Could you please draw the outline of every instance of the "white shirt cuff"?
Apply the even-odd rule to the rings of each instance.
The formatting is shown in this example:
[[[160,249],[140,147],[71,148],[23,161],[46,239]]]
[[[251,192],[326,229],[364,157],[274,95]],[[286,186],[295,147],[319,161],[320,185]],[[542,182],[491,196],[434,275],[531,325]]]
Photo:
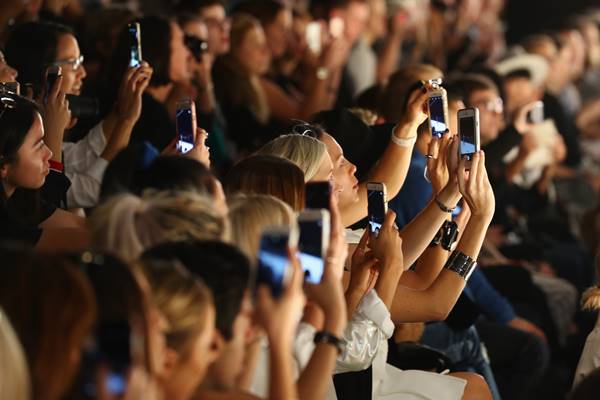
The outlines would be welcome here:
[[[360,313],[377,325],[379,328],[385,335],[388,339],[393,335],[394,329],[394,325],[391,319],[390,313],[386,306],[379,297],[374,289],[372,289],[364,296],[356,311]]]

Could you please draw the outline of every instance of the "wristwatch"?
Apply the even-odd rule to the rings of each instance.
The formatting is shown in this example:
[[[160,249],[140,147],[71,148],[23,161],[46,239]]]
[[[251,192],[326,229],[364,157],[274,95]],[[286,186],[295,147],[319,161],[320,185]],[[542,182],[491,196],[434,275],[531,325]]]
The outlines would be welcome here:
[[[453,221],[445,221],[439,231],[438,231],[430,244],[431,248],[441,244],[444,249],[448,251],[452,251],[456,248],[457,240],[459,233],[458,225]]]
[[[342,353],[345,344],[343,340],[328,332],[324,331],[320,331],[316,333],[313,340],[315,344],[325,343],[334,346],[337,350],[339,355]]]

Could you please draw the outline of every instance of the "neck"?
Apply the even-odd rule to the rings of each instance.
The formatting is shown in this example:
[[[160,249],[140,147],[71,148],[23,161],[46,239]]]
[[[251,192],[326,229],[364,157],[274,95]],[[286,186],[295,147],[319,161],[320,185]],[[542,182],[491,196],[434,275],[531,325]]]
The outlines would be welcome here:
[[[16,189],[17,188],[4,180],[2,182],[2,187],[5,195],[7,199],[11,197],[14,193]]]
[[[173,85],[174,84],[170,83],[165,85],[156,87],[149,87],[146,89],[147,93],[151,95],[153,97],[158,101],[162,103],[165,103],[172,89]]]

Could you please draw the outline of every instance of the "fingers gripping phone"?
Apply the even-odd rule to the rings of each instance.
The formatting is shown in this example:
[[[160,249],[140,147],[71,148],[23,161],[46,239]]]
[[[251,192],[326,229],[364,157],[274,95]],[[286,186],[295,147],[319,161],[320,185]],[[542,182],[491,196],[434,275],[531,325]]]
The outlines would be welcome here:
[[[330,230],[330,216],[329,211],[323,209],[319,210],[311,210],[301,212],[298,217],[298,223],[300,230],[300,234],[298,247],[300,260],[305,277],[305,281],[312,284],[320,284],[323,275],[325,264],[324,257],[329,246]]]
[[[320,181],[318,182],[308,182],[305,187],[305,209],[314,209],[316,210],[323,209],[329,210],[330,205],[331,193],[331,183],[328,181]]]
[[[461,159],[465,155],[469,161],[471,160],[473,155],[480,150],[480,135],[479,116],[479,112],[477,108],[466,108],[458,111],[459,141],[460,139],[459,150],[459,155]]]
[[[128,33],[130,54],[130,58],[129,67],[140,67],[142,60],[141,35],[140,24],[137,22],[132,23],[128,24]]]
[[[532,124],[538,124],[543,122],[545,118],[544,111],[544,103],[541,101],[537,101],[533,107],[528,113],[527,118],[528,122]]]
[[[309,22],[306,27],[306,41],[308,48],[313,54],[318,55],[321,53],[322,47],[321,39],[322,31],[321,33],[322,25],[318,22]]]
[[[381,228],[384,222],[387,211],[386,191],[386,187],[384,183],[374,183],[372,182],[367,184],[368,204],[368,219],[370,232],[373,234],[378,235]]]
[[[441,138],[448,128],[448,111],[447,92],[443,87],[436,85],[433,90],[430,91],[427,102],[428,108],[430,130],[433,136]]]
[[[284,226],[276,226],[274,227],[268,227],[262,232],[258,257],[257,283],[257,287],[261,284],[265,284],[269,286],[274,297],[278,297],[282,294],[287,282],[291,275],[292,270],[287,250],[291,247],[296,247],[298,243],[298,231]]]
[[[177,143],[177,150],[183,154],[184,154],[192,150],[195,144],[196,126],[197,125],[196,116],[195,103],[189,99],[178,101],[177,106],[176,115]]]
[[[56,83],[62,71],[60,66],[51,66],[46,70],[46,74],[44,82],[44,103],[48,103],[47,102],[49,94]]]

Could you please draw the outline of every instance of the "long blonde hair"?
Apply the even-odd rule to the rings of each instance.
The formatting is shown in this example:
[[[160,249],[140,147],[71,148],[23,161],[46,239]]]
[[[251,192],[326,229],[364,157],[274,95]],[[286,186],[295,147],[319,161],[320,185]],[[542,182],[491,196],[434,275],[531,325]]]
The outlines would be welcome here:
[[[297,165],[303,170],[305,182],[310,181],[319,169],[327,151],[326,145],[321,141],[315,138],[309,136],[296,134],[289,134],[280,136],[270,141],[257,151],[257,154],[270,155],[285,158]]]
[[[0,399],[23,400],[29,400],[31,397],[31,386],[28,367],[24,353],[19,340],[9,321],[7,316],[0,307]]]
[[[263,229],[268,226],[294,226],[297,224],[296,219],[296,215],[290,206],[284,202],[270,195],[236,195],[231,198],[229,202],[229,207],[231,226],[231,241],[253,262],[256,260],[260,243],[260,236]]]
[[[189,191],[171,192],[151,192],[144,192],[143,197],[127,194],[118,195],[111,198],[105,203],[96,208],[89,220],[94,245],[103,250],[114,253],[128,261],[136,259],[143,251],[152,246],[167,241],[202,240],[225,240],[228,236],[228,221],[213,208],[212,200],[198,193]]]
[[[582,295],[581,302],[582,309],[587,310],[595,310],[600,309],[600,250],[596,255],[595,259],[596,277],[596,285],[591,287],[584,291]]]

